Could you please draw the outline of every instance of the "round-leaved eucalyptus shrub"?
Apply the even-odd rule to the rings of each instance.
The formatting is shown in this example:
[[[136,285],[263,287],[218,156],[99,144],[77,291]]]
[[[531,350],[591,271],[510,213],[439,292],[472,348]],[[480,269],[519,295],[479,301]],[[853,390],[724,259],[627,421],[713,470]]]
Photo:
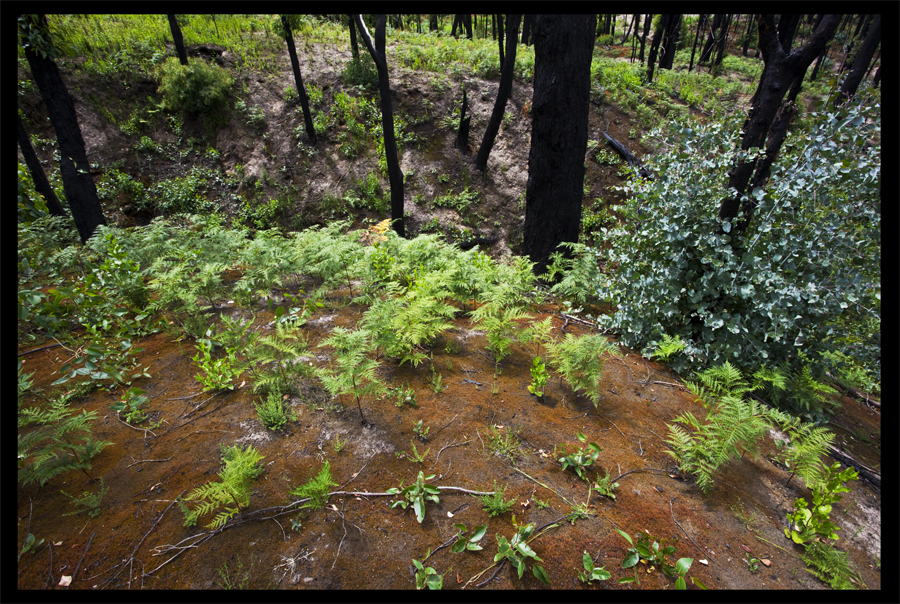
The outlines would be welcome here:
[[[666,334],[686,341],[685,353],[668,361],[679,372],[729,362],[748,371],[785,362],[797,365],[803,352],[815,363],[825,351],[838,350],[852,355],[880,380],[880,106],[870,100],[813,116],[811,130],[790,133],[766,185],[749,193],[759,202],[745,233],[735,236],[730,223],[719,220],[719,206],[725,193],[724,184],[740,145],[738,115],[719,124],[675,126],[670,137],[654,132],[665,150],[650,162],[657,179],[635,179],[625,188],[631,192],[629,226],[607,232],[606,266],[617,267],[594,283],[598,296],[616,302],[619,311],[600,320],[621,335],[621,342],[632,348],[653,348]]]

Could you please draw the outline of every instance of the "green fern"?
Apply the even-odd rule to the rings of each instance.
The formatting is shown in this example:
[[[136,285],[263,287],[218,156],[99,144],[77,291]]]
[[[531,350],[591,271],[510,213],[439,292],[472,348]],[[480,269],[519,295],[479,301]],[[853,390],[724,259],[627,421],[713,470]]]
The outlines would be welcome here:
[[[379,365],[377,361],[367,358],[366,354],[370,348],[370,333],[364,329],[349,331],[341,327],[335,327],[332,336],[320,342],[319,347],[331,346],[333,350],[331,368],[319,369],[319,376],[325,386],[333,396],[352,394],[357,402],[361,420],[364,420],[360,399],[369,396],[376,396],[387,393],[387,389],[375,374],[375,370]]]
[[[808,542],[805,547],[806,553],[802,558],[807,565],[807,571],[836,590],[844,590],[857,589],[866,587],[861,576],[851,564],[848,553],[837,550],[831,543],[824,543],[817,540]]]
[[[247,352],[251,367],[250,376],[254,384],[253,388],[254,392],[285,394],[297,391],[297,380],[313,373],[313,368],[306,358],[308,354],[308,342],[300,330],[302,323],[296,322],[276,321],[274,334],[260,337]]]
[[[674,420],[690,427],[691,433],[678,426],[670,426],[667,442],[672,446],[668,452],[676,461],[682,471],[694,474],[703,492],[708,493],[713,487],[715,470],[733,458],[742,457],[746,452],[755,455],[758,451],[758,444],[763,435],[771,428],[773,422],[785,424],[791,420],[786,414],[766,407],[754,399],[743,396],[753,390],[744,379],[741,372],[727,362],[720,366],[708,369],[695,375],[701,383],[688,382],[688,387],[708,409],[706,421],[702,422],[689,412],[685,412]]]
[[[90,461],[112,442],[94,440],[90,424],[98,417],[95,411],[83,411],[73,416],[65,396],[51,403],[50,409],[29,408],[20,410],[18,416],[18,465],[19,479],[24,486],[36,481],[42,486],[55,477],[71,470],[80,470],[90,477],[87,471],[91,469]],[[33,424],[38,426],[26,432],[22,430]]]
[[[194,526],[198,518],[219,509],[212,522],[206,525],[208,528],[219,529],[242,508],[248,507],[250,499],[250,481],[262,473],[263,468],[258,466],[258,462],[264,458],[251,445],[244,449],[237,445],[227,447],[223,445],[221,449],[224,468],[219,474],[220,482],[210,482],[195,488],[183,501],[198,503],[193,509],[183,504],[182,509],[185,516],[184,526]]]
[[[679,338],[672,337],[666,334],[662,335],[663,340],[657,346],[655,352],[651,353],[647,358],[658,358],[665,361],[671,356],[684,350],[685,346],[684,341]]]
[[[619,355],[618,346],[599,335],[589,335],[577,337],[569,332],[563,340],[546,344],[553,366],[567,380],[573,391],[577,392],[583,389],[596,408],[601,397],[602,389],[600,380],[604,364],[603,354]]]
[[[327,500],[330,488],[338,484],[333,482],[330,470],[330,462],[326,460],[320,472],[314,477],[304,484],[291,490],[290,494],[299,498],[309,498],[309,501],[301,507],[306,508],[311,508],[315,510],[323,508]]]
[[[791,431],[791,443],[785,454],[787,465],[792,468],[791,476],[788,481],[788,485],[795,475],[799,475],[810,490],[820,484],[825,475],[827,469],[821,460],[828,451],[830,445],[835,441],[835,436],[831,431],[824,427],[807,424],[793,424]]]

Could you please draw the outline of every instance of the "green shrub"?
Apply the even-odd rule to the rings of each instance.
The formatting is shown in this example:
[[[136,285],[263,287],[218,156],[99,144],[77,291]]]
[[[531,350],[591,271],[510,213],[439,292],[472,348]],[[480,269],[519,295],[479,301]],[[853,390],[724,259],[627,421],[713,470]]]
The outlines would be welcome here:
[[[377,87],[379,83],[379,78],[373,61],[368,53],[361,52],[361,58],[349,61],[342,73],[344,84],[348,86],[358,86],[373,89]]]
[[[161,83],[158,89],[164,96],[167,109],[174,110],[182,109],[193,114],[211,113],[223,105],[232,84],[232,78],[224,69],[214,64],[210,64],[198,59],[191,60],[187,66],[182,66],[176,58],[169,58],[161,68]]]
[[[209,212],[215,207],[203,194],[207,186],[207,180],[215,176],[214,172],[195,166],[186,175],[161,181],[148,188],[139,204],[141,208],[150,210],[160,215],[169,215],[181,213],[204,213]]]
[[[260,422],[269,429],[274,431],[281,430],[288,421],[296,421],[298,416],[289,408],[286,410],[278,393],[272,391],[262,403],[254,403]]]

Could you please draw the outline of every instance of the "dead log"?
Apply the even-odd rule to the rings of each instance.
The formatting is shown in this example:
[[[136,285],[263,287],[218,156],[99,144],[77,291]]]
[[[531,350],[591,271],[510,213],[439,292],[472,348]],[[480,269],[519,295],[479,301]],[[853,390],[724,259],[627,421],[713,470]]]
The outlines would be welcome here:
[[[855,468],[860,474],[877,488],[881,490],[881,478],[880,473],[857,460],[851,457],[845,452],[830,444],[829,449],[829,454],[836,460],[847,466]]]
[[[647,178],[652,178],[651,174],[633,154],[621,143],[604,132],[601,132],[605,138],[607,142],[629,165],[632,168],[638,169],[641,176]]]

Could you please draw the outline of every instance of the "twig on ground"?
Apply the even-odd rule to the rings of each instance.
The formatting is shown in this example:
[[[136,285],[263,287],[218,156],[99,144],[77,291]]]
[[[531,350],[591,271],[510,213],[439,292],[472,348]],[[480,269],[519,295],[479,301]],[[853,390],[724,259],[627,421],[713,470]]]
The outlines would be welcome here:
[[[623,437],[627,440],[627,438],[618,427],[616,424],[602,415],[600,415],[601,418],[610,423],[618,430]]]
[[[437,464],[440,456],[443,451],[448,448],[459,446],[463,446],[467,445],[471,441],[467,441],[457,444],[455,440],[453,442],[445,446],[441,449],[437,455],[434,464],[430,467],[433,468]]]
[[[169,458],[161,460],[155,460],[151,459],[147,460],[141,460],[133,461],[135,462],[129,465],[125,467],[128,468],[141,463],[150,462],[165,462],[169,461],[173,458],[169,456]]]
[[[458,412],[454,417],[452,420],[442,427],[434,432],[431,436],[434,436],[454,422],[452,421],[454,421],[459,414]]]
[[[199,430],[190,433],[184,437],[179,438],[175,441],[176,443],[181,441],[194,434],[204,433],[209,432],[217,432],[232,433],[231,431],[219,430]]]
[[[687,532],[684,528],[677,520],[674,515],[672,504],[674,497],[670,501],[670,512],[672,516],[673,520],[676,524],[684,533],[688,538],[701,552],[704,556],[706,553],[693,539]],[[712,554],[710,551],[709,553],[711,556]]]
[[[353,475],[351,477],[348,481],[338,488],[342,489],[345,487],[357,477],[365,468],[374,456],[374,452],[359,471]]]
[[[127,422],[120,417],[117,412],[117,419],[122,423],[131,428],[135,430],[144,432],[145,439],[148,431],[155,437],[157,437],[155,433],[148,429],[140,428],[132,425]]]

